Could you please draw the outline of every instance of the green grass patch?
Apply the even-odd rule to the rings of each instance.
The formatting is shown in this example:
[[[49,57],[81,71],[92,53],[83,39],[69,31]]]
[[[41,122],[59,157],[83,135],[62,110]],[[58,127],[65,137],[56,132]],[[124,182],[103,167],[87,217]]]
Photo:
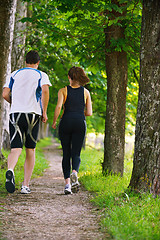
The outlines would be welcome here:
[[[32,178],[39,177],[37,176],[42,176],[45,169],[48,168],[48,163],[46,159],[44,158],[43,149],[43,148],[52,144],[51,139],[52,138],[46,138],[41,140],[37,143],[36,154],[36,158],[34,170],[32,176]],[[25,153],[25,149],[23,149],[20,157],[16,166],[14,170],[15,174],[15,180],[16,188],[20,189],[22,183],[24,178],[24,169]],[[7,164],[3,161],[4,162],[0,162],[0,190],[1,196],[5,196],[4,197],[9,193],[6,192],[5,185],[5,174],[7,169]],[[4,155],[6,159],[5,161],[7,162],[7,157],[9,153],[9,151],[4,151],[3,149],[3,155]],[[6,167],[4,167],[5,165]]]
[[[160,239],[160,200],[158,197],[154,199],[151,194],[138,194],[131,192],[127,188],[129,184],[132,170],[132,154],[125,156],[124,173],[123,177],[113,175],[103,176],[102,171],[101,163],[103,159],[103,151],[98,151],[94,149],[85,148],[87,150],[83,150],[81,156],[82,161],[81,163],[79,177],[80,175],[80,180],[87,190],[93,192],[93,197],[91,201],[98,207],[102,216],[101,219],[102,228],[111,235],[113,239],[120,240],[156,240]]]

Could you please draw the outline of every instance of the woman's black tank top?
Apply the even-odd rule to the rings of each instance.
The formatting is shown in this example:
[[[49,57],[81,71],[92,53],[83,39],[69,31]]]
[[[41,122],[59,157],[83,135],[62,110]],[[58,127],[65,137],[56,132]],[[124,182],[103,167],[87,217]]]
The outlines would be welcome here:
[[[64,111],[63,118],[72,118],[85,119],[84,111],[85,107],[84,92],[84,87],[80,86],[82,87],[76,88],[72,88],[71,86],[67,86],[67,95],[66,102],[64,104]]]

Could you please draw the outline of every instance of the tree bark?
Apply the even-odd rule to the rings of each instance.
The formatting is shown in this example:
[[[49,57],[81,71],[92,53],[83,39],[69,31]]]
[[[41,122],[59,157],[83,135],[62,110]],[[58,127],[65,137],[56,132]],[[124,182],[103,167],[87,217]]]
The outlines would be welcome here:
[[[123,51],[114,51],[106,52],[106,62],[107,84],[107,102],[106,115],[105,128],[104,151],[104,161],[102,165],[104,172],[110,172],[118,174],[123,175],[124,163],[124,158],[125,136],[125,125],[126,103],[126,98],[127,76],[128,69],[127,60],[127,53]],[[112,38],[116,40],[120,38],[123,39],[125,38],[124,31],[125,30],[123,27],[116,25],[111,25],[106,28],[105,31],[106,50],[110,48]],[[117,14],[116,12],[112,11],[115,17]],[[119,3],[116,1],[112,1],[114,2]]]
[[[0,85],[0,157],[2,157],[1,148],[2,150],[2,139],[3,119],[3,113],[4,107],[3,103],[2,94],[3,86],[5,81],[7,70],[7,64],[10,50],[11,38],[10,40],[11,32],[11,27],[9,26],[12,26],[14,22],[14,17],[16,6],[16,0],[4,0],[6,1],[0,0],[0,37],[1,35],[0,44],[0,53],[1,51],[0,58],[0,67],[1,65],[0,74],[0,80],[1,78]]]
[[[15,23],[15,25],[13,20],[11,25],[10,23],[10,33],[11,31],[10,38],[10,49],[7,67],[7,74],[11,73],[10,72],[15,70],[24,66],[24,61],[25,43],[25,39],[26,37],[24,31],[26,26],[25,22],[23,25],[20,21],[21,17],[26,17],[27,7],[27,3],[23,3],[19,0],[17,2],[16,12]],[[3,150],[4,149],[10,150],[9,131],[9,111],[10,107],[8,103],[4,101],[3,121],[2,143]]]
[[[135,149],[133,166],[133,170],[131,180],[129,185],[132,189],[145,192],[151,190],[155,195],[158,194],[160,195],[160,0],[144,0],[143,3],[142,21],[141,44],[140,80],[139,95],[137,115],[136,125],[135,140]]]
[[[25,34],[26,27],[26,23],[24,23],[20,22],[20,19],[24,18],[22,17],[27,17],[27,3],[20,0],[17,0],[16,16],[15,19],[14,36],[12,50],[12,65],[11,63],[12,71],[24,67],[25,62],[24,58],[25,52],[25,48],[26,32]]]

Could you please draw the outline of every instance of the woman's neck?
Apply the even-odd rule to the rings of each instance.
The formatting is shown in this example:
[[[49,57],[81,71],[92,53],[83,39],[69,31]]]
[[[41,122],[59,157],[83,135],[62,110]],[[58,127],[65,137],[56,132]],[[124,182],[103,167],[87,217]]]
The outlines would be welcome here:
[[[76,82],[71,81],[73,82],[70,82],[70,86],[73,88],[77,88],[80,87],[80,84]]]

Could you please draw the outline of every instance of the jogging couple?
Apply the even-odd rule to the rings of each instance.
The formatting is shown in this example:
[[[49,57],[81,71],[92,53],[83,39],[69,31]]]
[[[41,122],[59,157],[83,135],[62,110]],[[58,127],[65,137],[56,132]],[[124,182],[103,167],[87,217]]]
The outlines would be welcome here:
[[[3,88],[3,98],[11,104],[9,124],[11,151],[8,157],[8,169],[6,173],[6,181],[5,185],[6,189],[9,193],[13,193],[15,190],[15,182],[14,169],[17,163],[24,144],[26,151],[26,157],[24,165],[24,180],[21,189],[21,194],[26,194],[30,193],[29,183],[33,172],[35,161],[35,151],[39,128],[40,121],[46,123],[48,119],[47,114],[47,108],[49,100],[49,86],[51,86],[48,75],[43,72],[38,70],[38,66],[40,62],[39,54],[35,51],[31,50],[26,54],[26,67],[13,72],[7,77],[6,82]],[[79,184],[77,175],[80,164],[80,154],[84,139],[86,130],[85,116],[89,116],[92,115],[92,108],[90,92],[82,86],[90,81],[81,67],[73,67],[68,72],[69,84],[68,86],[59,90],[58,95],[58,100],[54,115],[52,127],[55,129],[57,120],[61,111],[62,106],[63,104],[64,109],[59,126],[59,134],[62,146],[63,152],[62,166],[65,182],[64,194],[70,194],[73,192],[77,192],[79,188]]]

